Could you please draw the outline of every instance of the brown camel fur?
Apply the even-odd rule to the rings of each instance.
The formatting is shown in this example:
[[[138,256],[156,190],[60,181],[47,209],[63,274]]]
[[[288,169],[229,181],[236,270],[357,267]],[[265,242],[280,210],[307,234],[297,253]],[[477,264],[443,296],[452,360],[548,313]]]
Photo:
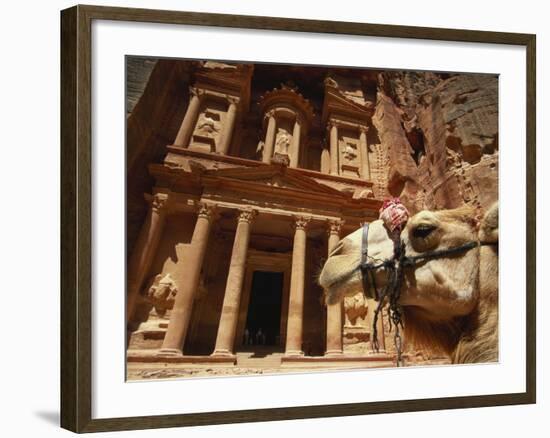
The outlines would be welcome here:
[[[444,352],[450,356],[453,363],[491,362],[498,360],[498,246],[478,246],[461,254],[422,262],[413,269],[407,268],[399,302],[403,308],[406,339],[417,347]],[[494,204],[486,213],[478,230],[474,209],[467,207],[433,212],[421,211],[410,219],[401,234],[408,255],[415,255],[438,249],[446,249],[458,246],[470,241],[492,242],[498,244],[498,204]],[[328,302],[337,302],[347,295],[352,295],[362,290],[361,274],[357,267],[360,261],[361,239],[362,231],[358,230],[344,238],[332,252],[324,266],[319,278],[319,283],[325,290]],[[381,220],[371,222],[369,236],[369,255],[375,259],[383,260],[391,258],[394,244]],[[380,271],[375,275],[379,287],[383,287],[386,280],[385,272]]]

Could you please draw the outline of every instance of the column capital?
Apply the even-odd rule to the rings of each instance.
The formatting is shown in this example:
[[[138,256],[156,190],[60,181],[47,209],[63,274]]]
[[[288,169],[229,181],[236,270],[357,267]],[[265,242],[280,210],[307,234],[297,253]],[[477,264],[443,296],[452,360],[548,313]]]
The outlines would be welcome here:
[[[197,213],[199,218],[204,218],[210,221],[213,219],[216,211],[216,204],[204,202],[200,202],[197,206]]]
[[[342,228],[345,223],[345,221],[341,219],[330,219],[328,220],[327,221],[327,230],[329,235],[335,235],[340,236],[340,233]]]
[[[251,209],[240,209],[239,212],[238,222],[248,223],[251,224],[257,215],[258,214],[257,210]]]
[[[294,221],[293,226],[295,230],[306,230],[311,220],[311,216],[306,216],[296,215],[298,216],[294,216]]]
[[[227,102],[231,105],[235,105],[236,107],[240,101],[241,100],[237,97],[228,95],[226,96]]]
[[[165,193],[157,193],[152,195],[148,194],[145,195],[146,200],[149,201],[152,211],[159,212],[164,211],[168,208],[169,195]]]
[[[274,117],[275,113],[275,109],[270,109],[269,111],[265,112],[264,116],[264,120],[269,118]]]
[[[200,98],[205,95],[205,91],[201,89],[194,87],[190,86],[189,88],[189,92],[190,96],[195,96]]]
[[[367,134],[369,130],[369,127],[364,125],[359,125],[358,128],[360,133],[363,134]]]
[[[328,119],[327,122],[327,130],[329,130],[329,131],[334,127],[338,128],[340,124],[337,120],[333,119]]]

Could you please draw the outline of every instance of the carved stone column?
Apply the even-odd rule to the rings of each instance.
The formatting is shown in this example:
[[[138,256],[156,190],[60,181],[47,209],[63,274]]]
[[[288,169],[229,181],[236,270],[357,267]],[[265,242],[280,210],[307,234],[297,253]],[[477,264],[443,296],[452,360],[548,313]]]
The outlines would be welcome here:
[[[203,263],[208,241],[211,225],[213,219],[215,207],[213,205],[203,203],[200,207],[191,242],[184,254],[180,263],[183,265],[180,278],[175,279],[179,289],[171,313],[170,320],[161,350],[159,352],[160,355],[181,355],[183,348],[190,320],[193,303],[199,284],[201,270]]]
[[[213,355],[232,356],[239,313],[243,282],[245,272],[251,224],[256,214],[255,210],[244,210],[240,212],[234,241],[223,303],[217,335],[216,343]]]
[[[191,98],[184,118],[174,142],[175,145],[182,147],[187,147],[194,129],[199,114],[201,99],[197,90],[193,88],[190,89]]]
[[[368,127],[362,126],[358,129],[360,129],[360,136],[359,138],[360,142],[360,146],[361,172],[361,176],[363,179],[370,180],[371,178],[369,156],[367,137]]]
[[[343,326],[342,322],[343,306],[343,302],[342,301],[332,304],[327,304],[327,326],[326,347],[326,351],[325,355],[339,355],[343,354]],[[340,234],[343,223],[343,221],[337,220],[332,220],[328,222],[329,227],[328,252],[330,254],[340,240]]]
[[[237,107],[237,102],[234,98],[230,98],[229,105],[220,141],[218,150],[220,154],[226,155],[228,154],[231,143],[235,122]]]
[[[153,257],[156,252],[161,235],[165,220],[168,201],[168,195],[159,193],[152,196],[150,200],[150,208],[145,221],[142,227],[128,264],[127,303],[127,323],[131,319],[138,301],[140,289],[151,266]]]
[[[339,174],[338,167],[338,129],[337,125],[333,122],[329,122],[330,134],[330,174],[337,175]]]
[[[285,355],[289,356],[298,355],[303,355],[302,347],[303,325],[304,292],[306,249],[307,238],[306,229],[310,221],[309,217],[300,216],[295,218],[295,232],[293,246],[290,292],[288,313],[287,326],[287,334],[285,350]]]
[[[262,160],[265,163],[269,163],[273,155],[275,141],[276,131],[276,121],[273,110],[265,114],[268,119],[268,123],[264,145],[264,148]]]
[[[321,155],[321,159],[320,170],[322,173],[329,174],[330,172],[330,152],[328,148],[326,143],[325,143],[322,148]]]
[[[300,150],[301,125],[302,123],[299,116],[297,116],[294,124],[290,157],[290,162],[289,166],[294,168],[298,166],[299,162]]]

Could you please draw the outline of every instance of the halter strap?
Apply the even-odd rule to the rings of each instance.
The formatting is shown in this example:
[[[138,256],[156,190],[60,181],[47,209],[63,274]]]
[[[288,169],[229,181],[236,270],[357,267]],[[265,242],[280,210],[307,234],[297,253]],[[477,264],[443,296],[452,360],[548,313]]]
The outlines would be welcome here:
[[[369,227],[369,223],[365,222],[362,229],[362,237],[361,258],[361,265],[365,265],[367,263],[368,257],[368,241]]]

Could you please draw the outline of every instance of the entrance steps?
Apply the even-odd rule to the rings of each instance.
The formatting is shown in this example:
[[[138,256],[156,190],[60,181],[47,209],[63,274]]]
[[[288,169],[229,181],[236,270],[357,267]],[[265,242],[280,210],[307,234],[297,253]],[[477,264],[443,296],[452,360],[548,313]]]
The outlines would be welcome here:
[[[279,368],[281,365],[281,359],[284,353],[280,352],[262,353],[248,351],[250,352],[236,352],[236,366],[244,368]]]

